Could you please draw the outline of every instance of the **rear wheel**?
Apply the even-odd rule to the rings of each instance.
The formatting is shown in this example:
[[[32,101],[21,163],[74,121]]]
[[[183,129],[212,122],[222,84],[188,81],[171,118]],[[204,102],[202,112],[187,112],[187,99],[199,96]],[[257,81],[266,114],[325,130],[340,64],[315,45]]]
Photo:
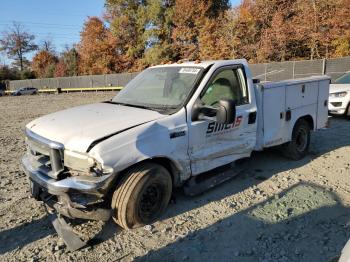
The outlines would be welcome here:
[[[113,195],[112,201],[113,217],[114,220],[117,224],[126,229],[130,229],[140,227],[153,222],[158,219],[168,205],[172,191],[172,180],[170,174],[163,166],[152,163],[144,163],[131,169],[127,172]]]
[[[282,147],[282,151],[285,156],[291,159],[295,160],[299,160],[305,157],[308,151],[310,143],[310,127],[308,123],[305,119],[301,119],[296,122],[296,123],[293,129],[292,136],[292,140],[284,145]]]

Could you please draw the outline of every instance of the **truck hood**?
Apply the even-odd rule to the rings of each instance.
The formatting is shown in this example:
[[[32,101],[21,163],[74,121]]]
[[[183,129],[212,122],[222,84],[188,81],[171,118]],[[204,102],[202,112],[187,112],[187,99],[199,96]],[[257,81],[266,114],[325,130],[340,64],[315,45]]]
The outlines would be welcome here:
[[[31,131],[43,137],[53,141],[61,143],[68,149],[80,152],[86,152],[91,144],[95,141],[113,135],[144,123],[159,119],[165,116],[155,111],[107,103],[97,103],[93,104],[80,106],[53,113],[39,118],[29,123],[26,127]]]
[[[350,91],[350,84],[331,84],[330,87],[330,93],[342,92],[349,91]]]

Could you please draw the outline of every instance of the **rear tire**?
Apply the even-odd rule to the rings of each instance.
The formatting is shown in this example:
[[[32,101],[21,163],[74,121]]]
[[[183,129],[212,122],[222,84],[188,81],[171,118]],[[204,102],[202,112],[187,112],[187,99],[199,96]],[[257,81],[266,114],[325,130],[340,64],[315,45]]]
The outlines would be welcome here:
[[[308,152],[310,143],[310,126],[308,122],[304,119],[299,119],[296,123],[293,129],[292,136],[292,140],[282,146],[282,153],[287,157],[294,160],[299,160],[305,157]]]
[[[153,163],[144,163],[129,170],[124,176],[113,195],[112,201],[113,219],[117,224],[126,229],[131,229],[143,226],[151,223],[158,219],[168,205],[172,191],[172,180],[170,174],[163,166]]]

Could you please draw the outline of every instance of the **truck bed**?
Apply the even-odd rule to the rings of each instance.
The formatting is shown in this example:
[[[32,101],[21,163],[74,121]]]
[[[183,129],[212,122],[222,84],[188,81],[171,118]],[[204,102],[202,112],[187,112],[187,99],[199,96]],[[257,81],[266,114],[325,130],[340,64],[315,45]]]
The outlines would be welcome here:
[[[323,128],[327,126],[328,116],[328,104],[330,77],[326,76],[316,76],[307,78],[286,80],[278,82],[270,82],[258,84],[255,87],[258,110],[258,124],[257,141],[256,150],[261,150],[265,148],[282,144],[290,141],[294,124],[300,117],[307,116],[312,124],[312,129],[315,130]]]

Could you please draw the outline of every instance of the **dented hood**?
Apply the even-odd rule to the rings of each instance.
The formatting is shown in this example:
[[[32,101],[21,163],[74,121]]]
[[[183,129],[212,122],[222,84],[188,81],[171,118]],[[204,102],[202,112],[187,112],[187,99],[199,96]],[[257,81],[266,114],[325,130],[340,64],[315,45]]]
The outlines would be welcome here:
[[[91,144],[95,141],[118,133],[139,125],[164,117],[165,116],[155,111],[119,105],[107,103],[97,103],[95,104],[85,105],[64,110],[41,117],[29,123],[26,127],[31,131],[43,137],[53,141],[61,143],[68,149],[80,152],[86,152]]]

